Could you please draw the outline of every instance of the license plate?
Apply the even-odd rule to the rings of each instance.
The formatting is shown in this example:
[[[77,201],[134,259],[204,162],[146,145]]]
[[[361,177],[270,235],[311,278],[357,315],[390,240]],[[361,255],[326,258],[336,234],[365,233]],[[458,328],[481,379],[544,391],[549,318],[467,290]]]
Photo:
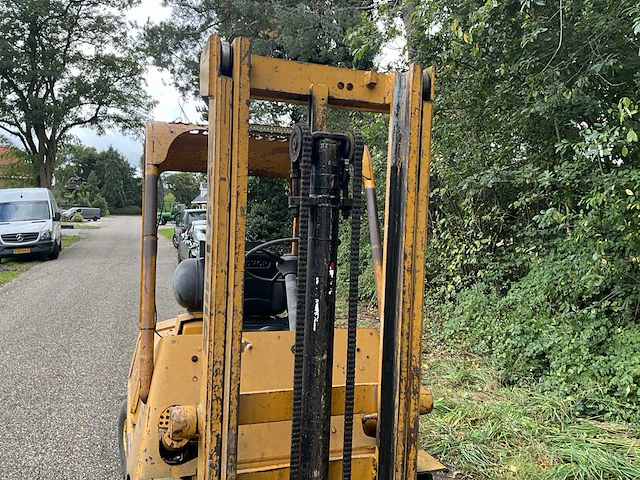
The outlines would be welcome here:
[[[31,249],[29,248],[24,248],[20,249],[14,249],[13,252],[15,254],[27,254],[31,252]]]

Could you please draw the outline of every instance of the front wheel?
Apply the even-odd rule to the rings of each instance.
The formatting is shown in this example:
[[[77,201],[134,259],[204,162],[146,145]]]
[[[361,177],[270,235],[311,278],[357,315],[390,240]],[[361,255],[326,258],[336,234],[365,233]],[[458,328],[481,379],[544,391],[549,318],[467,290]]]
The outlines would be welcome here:
[[[93,217],[92,221],[93,220],[95,222],[99,221],[98,220],[98,217]]]
[[[179,243],[179,239],[177,235],[176,236],[175,232],[172,238],[173,247],[178,248]]]
[[[166,225],[167,221],[167,218],[165,217],[161,217],[160,222],[161,225]]]
[[[126,465],[127,455],[127,433],[126,429],[127,421],[127,403],[125,399],[120,410],[118,418],[118,432],[119,452],[121,467],[122,477],[123,479],[127,477]]]
[[[54,260],[58,258],[59,256],[60,251],[61,247],[61,239],[60,242],[58,242],[54,243],[54,247],[52,252],[48,255],[49,260]]]

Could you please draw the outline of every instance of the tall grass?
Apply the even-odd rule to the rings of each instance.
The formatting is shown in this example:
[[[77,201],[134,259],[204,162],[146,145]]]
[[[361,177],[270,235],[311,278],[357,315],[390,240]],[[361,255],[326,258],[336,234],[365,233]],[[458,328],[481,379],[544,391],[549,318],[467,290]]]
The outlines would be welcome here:
[[[454,478],[475,479],[520,479],[569,480],[640,479],[640,428],[634,425],[609,423],[576,416],[572,398],[555,398],[529,389],[507,387],[500,384],[500,374],[477,358],[440,353],[426,353],[424,360],[423,383],[432,390],[436,399],[433,413],[421,417],[422,446],[457,473]]]

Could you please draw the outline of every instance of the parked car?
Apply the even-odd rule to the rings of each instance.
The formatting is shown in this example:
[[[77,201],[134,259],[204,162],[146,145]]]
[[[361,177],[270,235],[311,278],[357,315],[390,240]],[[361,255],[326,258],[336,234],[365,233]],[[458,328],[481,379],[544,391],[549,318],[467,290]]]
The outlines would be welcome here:
[[[80,213],[84,219],[88,221],[91,220],[96,221],[101,218],[101,212],[99,208],[89,207],[73,207],[63,212],[62,217],[67,220],[70,220],[76,213]]]
[[[187,258],[199,258],[200,254],[200,242],[206,240],[206,220],[196,220],[191,223],[191,225],[185,233],[181,234],[177,249],[178,263]]]
[[[62,246],[60,215],[55,198],[50,190],[43,188],[14,188],[0,190],[0,259],[15,256],[27,254],[38,254],[45,255],[50,259],[57,259]]]
[[[206,209],[187,209],[179,216],[174,228],[174,232],[172,240],[173,245],[177,248],[180,241],[180,235],[186,232],[191,225],[193,221],[206,219]]]

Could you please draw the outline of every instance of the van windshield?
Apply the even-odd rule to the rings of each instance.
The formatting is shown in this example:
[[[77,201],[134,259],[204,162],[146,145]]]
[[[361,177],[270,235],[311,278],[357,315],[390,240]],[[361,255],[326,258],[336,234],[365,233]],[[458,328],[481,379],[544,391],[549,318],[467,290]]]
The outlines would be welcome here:
[[[45,220],[50,218],[49,206],[47,201],[21,201],[19,202],[0,202],[0,222],[32,221],[33,220]]]

